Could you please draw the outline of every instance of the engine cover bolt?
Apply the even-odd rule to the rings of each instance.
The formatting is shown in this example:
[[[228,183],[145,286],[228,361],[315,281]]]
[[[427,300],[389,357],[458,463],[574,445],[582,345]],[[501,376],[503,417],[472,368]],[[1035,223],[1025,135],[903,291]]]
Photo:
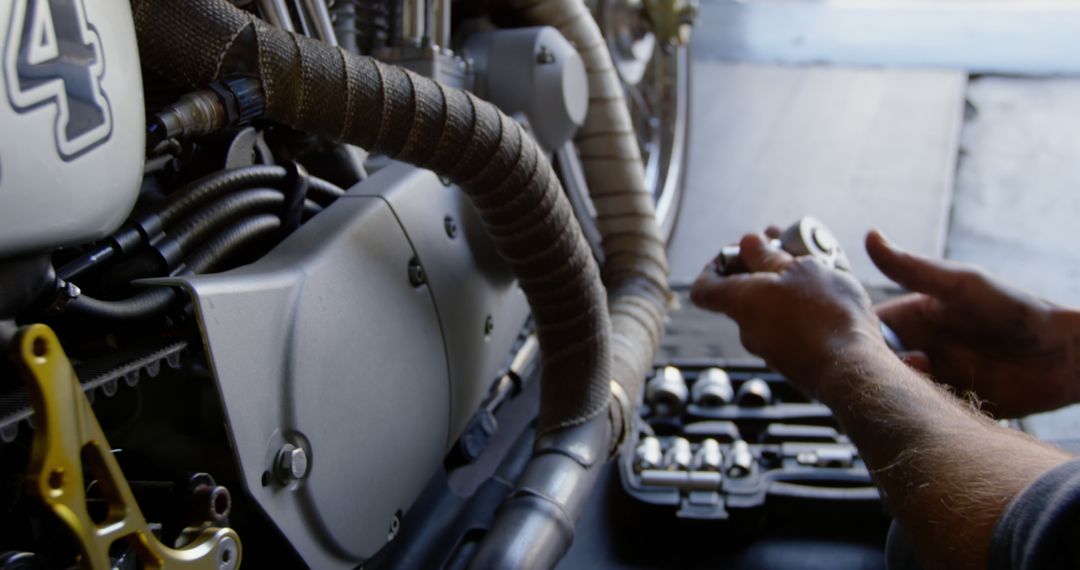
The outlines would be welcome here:
[[[410,260],[408,267],[408,277],[411,284],[415,287],[419,287],[426,282],[426,276],[423,268],[418,259],[414,258]]]
[[[400,531],[401,525],[402,512],[398,510],[391,520],[387,536],[387,542],[393,541]]]
[[[537,62],[540,64],[550,64],[556,61],[555,55],[551,49],[546,46],[542,45],[537,55]]]
[[[452,239],[456,238],[458,231],[458,227],[455,221],[452,217],[446,216],[444,219],[444,228],[448,237]]]
[[[278,453],[276,467],[278,478],[285,484],[301,479],[306,475],[308,468],[308,459],[304,449],[288,443],[282,446]]]

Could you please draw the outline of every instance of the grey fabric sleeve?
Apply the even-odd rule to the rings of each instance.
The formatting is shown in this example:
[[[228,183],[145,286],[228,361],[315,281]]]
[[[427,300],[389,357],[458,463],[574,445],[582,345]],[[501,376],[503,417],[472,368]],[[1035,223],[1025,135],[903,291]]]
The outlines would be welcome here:
[[[1073,460],[1051,470],[1031,484],[1010,503],[998,521],[991,539],[988,568],[995,570],[1080,569],[1080,460]]]

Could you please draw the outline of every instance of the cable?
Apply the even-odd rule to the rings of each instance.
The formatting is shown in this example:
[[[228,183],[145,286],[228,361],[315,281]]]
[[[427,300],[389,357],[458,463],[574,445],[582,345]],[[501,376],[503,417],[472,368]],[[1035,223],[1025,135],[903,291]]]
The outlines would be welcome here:
[[[186,185],[169,196],[164,207],[159,211],[141,216],[130,222],[94,249],[67,263],[57,271],[57,277],[69,281],[91,268],[101,264],[118,254],[129,253],[154,240],[173,223],[187,216],[202,206],[220,197],[242,189],[255,188],[272,188],[282,192],[280,186],[288,180],[287,168],[273,165],[256,165],[219,172],[201,178]],[[327,206],[345,193],[343,189],[323,179],[308,176],[308,194],[314,204],[304,203],[304,220],[318,212],[312,206]]]
[[[81,295],[68,303],[64,312],[97,320],[123,321],[144,319],[159,314],[170,306],[177,297],[175,290],[171,288],[150,288],[127,299],[115,301],[100,300],[86,295]]]
[[[139,293],[127,299],[112,301],[97,299],[84,294],[74,299],[66,306],[65,313],[98,320],[115,321],[141,320],[159,315],[170,307],[179,297],[175,289],[170,287],[155,287]],[[242,221],[222,232],[192,254],[186,261],[186,269],[178,274],[203,273],[213,269],[230,256],[254,242],[274,235],[281,226],[280,219],[270,214],[261,214]]]

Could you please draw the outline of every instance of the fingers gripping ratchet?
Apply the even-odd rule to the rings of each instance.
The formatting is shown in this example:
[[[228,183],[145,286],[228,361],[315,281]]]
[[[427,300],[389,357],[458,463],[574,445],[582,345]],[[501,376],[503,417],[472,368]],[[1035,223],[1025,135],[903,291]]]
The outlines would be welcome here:
[[[784,230],[779,237],[769,241],[769,248],[784,251],[794,256],[812,256],[822,261],[828,266],[844,271],[851,271],[849,259],[833,233],[819,220],[806,215]],[[721,276],[727,276],[747,272],[740,256],[741,252],[739,245],[724,246],[714,262],[714,271]],[[880,326],[883,337],[891,349],[898,352],[905,350],[897,334],[882,321]]]

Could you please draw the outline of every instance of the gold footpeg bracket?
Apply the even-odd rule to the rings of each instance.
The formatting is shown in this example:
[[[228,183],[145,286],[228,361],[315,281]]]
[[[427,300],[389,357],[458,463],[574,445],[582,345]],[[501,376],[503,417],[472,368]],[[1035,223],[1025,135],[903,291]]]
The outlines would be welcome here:
[[[36,426],[27,478],[28,488],[70,529],[80,546],[82,568],[107,570],[111,567],[109,549],[116,541],[126,541],[144,568],[167,569],[233,570],[240,565],[241,547],[237,534],[230,528],[208,528],[185,548],[173,549],[161,544],[152,533],[117,463],[101,428],[55,333],[48,326],[37,324],[20,329],[14,345],[17,351],[15,359],[22,369],[35,413]],[[108,506],[104,520],[95,523],[88,510],[86,499],[87,474],[96,480]],[[84,465],[91,473],[83,474]]]

